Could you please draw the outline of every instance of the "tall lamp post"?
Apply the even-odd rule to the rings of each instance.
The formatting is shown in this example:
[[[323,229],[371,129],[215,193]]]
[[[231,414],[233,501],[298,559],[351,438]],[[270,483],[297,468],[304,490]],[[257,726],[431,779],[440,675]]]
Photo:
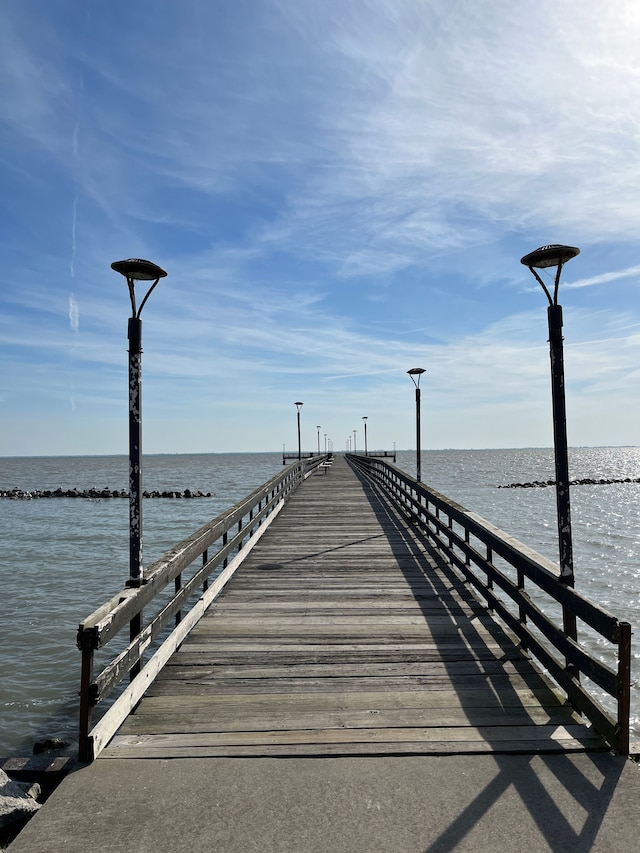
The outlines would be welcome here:
[[[521,258],[521,263],[527,266],[543,289],[549,303],[547,308],[550,352],[556,490],[557,520],[559,545],[560,581],[569,586],[574,587],[574,577],[570,506],[570,498],[566,420],[562,325],[563,327],[562,307],[558,302],[558,294],[561,272],[564,264],[578,255],[580,250],[575,247],[554,244],[539,248]],[[553,295],[536,270],[556,267]],[[576,618],[564,609],[565,632],[576,640]]]
[[[320,455],[320,434],[321,426],[317,424],[317,447],[318,455]]]
[[[421,438],[420,415],[421,402],[420,381],[421,375],[425,372],[425,369],[416,367],[406,371],[413,381],[415,388],[416,414],[416,481],[421,482]]]
[[[142,330],[141,313],[146,302],[159,280],[168,274],[162,269],[148,260],[133,258],[112,263],[110,268],[126,277],[131,303],[132,313],[128,323],[129,356],[128,361],[129,389],[129,519],[130,574],[127,586],[138,587],[144,583],[142,559],[142,503],[141,480],[141,356],[142,352],[141,339]],[[152,282],[138,308],[136,303],[135,284],[137,281]]]
[[[368,456],[367,437],[367,416],[363,416],[362,418],[364,426],[364,448],[365,456]]]
[[[353,432],[353,449],[354,455],[357,451],[356,448],[356,429],[354,429]]]
[[[298,460],[301,460],[301,438],[300,415],[301,407],[303,406],[303,402],[297,401],[295,404],[297,411],[297,423],[298,445]]]

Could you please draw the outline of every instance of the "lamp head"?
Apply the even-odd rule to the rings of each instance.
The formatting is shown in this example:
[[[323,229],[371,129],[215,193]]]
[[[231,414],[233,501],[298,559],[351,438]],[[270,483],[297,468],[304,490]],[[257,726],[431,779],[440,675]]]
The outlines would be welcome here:
[[[543,289],[551,306],[558,306],[558,292],[561,272],[564,264],[575,257],[580,253],[580,248],[556,244],[551,244],[539,248],[521,258],[521,263],[527,266]],[[544,269],[557,266],[553,295],[535,269]]]
[[[561,266],[569,260],[577,256],[580,252],[580,248],[556,244],[552,244],[538,248],[521,258],[521,263],[527,266],[541,269],[552,267]]]
[[[153,281],[167,276],[167,272],[155,264],[147,260],[134,258],[114,262],[110,265],[113,270],[134,281]]]
[[[422,368],[416,367],[407,371],[407,373],[411,378],[416,388],[419,388],[420,378],[421,376],[426,370]]]
[[[139,319],[143,307],[160,278],[167,277],[167,272],[155,264],[147,260],[134,258],[124,260],[113,262],[110,268],[126,277],[132,308],[132,318]],[[138,308],[136,304],[135,281],[151,281],[151,285]]]

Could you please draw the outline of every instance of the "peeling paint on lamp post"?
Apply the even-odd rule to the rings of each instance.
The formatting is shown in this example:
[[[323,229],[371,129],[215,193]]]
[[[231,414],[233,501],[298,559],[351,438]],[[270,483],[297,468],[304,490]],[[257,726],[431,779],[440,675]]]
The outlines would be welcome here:
[[[110,267],[126,278],[131,302],[132,314],[128,322],[129,358],[129,503],[129,518],[130,571],[127,586],[138,587],[144,583],[142,556],[142,502],[141,479],[141,362],[142,348],[141,343],[142,331],[141,312],[150,294],[161,278],[167,275],[165,271],[150,261],[133,258],[112,263]],[[152,282],[138,309],[136,304],[135,281]]]
[[[548,317],[552,394],[557,517],[559,547],[560,581],[569,586],[574,587],[574,577],[568,461],[568,444],[567,440],[562,327],[563,323],[562,308],[558,301],[558,290],[563,264],[580,254],[579,248],[555,244],[536,249],[522,258],[521,263],[527,266],[543,289],[548,299]],[[536,270],[557,267],[552,295]],[[576,617],[565,609],[565,631],[574,640],[577,636]]]

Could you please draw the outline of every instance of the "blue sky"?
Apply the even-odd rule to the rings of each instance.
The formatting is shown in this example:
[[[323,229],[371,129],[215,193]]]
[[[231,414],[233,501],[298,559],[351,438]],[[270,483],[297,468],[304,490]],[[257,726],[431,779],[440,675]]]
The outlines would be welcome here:
[[[0,6],[0,401],[0,455],[127,453],[127,291],[110,262],[129,257],[148,258],[168,270],[143,311],[143,446],[146,453],[295,449],[295,400],[302,400],[303,445],[314,448],[318,424],[340,450],[355,428],[362,444],[362,416],[368,416],[369,447],[414,447],[414,391],[406,370],[422,366],[423,448],[551,446],[552,438],[546,298],[519,258],[540,245],[559,242],[580,247],[581,253],[563,272],[568,433],[570,445],[637,445],[640,422],[640,6],[621,0],[182,0],[5,0]]]

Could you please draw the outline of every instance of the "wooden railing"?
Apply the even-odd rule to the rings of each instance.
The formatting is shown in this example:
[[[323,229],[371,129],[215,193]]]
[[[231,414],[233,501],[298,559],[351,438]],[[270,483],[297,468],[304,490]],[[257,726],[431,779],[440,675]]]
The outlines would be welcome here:
[[[389,463],[359,455],[347,455],[348,462],[380,488],[473,588],[475,592],[516,636],[522,647],[537,659],[566,694],[573,707],[588,718],[595,728],[618,754],[629,755],[631,627],[561,582],[557,565],[506,534],[479,516],[432,490]],[[555,608],[572,613],[581,624],[581,631],[589,630],[610,643],[616,665],[613,669],[589,654],[585,647],[572,639],[543,611]],[[612,698],[616,713],[609,713],[581,680],[581,675]]]
[[[273,520],[296,487],[327,458],[321,455],[292,464],[241,501],[174,547],[146,569],[143,586],[135,588],[125,588],[79,624],[77,643],[82,655],[80,699],[79,756],[81,761],[91,761],[96,757],[140,699],[145,690],[181,643]],[[123,646],[121,631],[142,620],[143,610],[153,605],[155,610],[142,629],[96,674],[94,669],[95,655],[118,636]],[[93,708],[115,692],[128,675],[130,682],[92,729]],[[143,666],[143,654],[155,642],[153,654]],[[173,589],[166,589],[173,581]]]

